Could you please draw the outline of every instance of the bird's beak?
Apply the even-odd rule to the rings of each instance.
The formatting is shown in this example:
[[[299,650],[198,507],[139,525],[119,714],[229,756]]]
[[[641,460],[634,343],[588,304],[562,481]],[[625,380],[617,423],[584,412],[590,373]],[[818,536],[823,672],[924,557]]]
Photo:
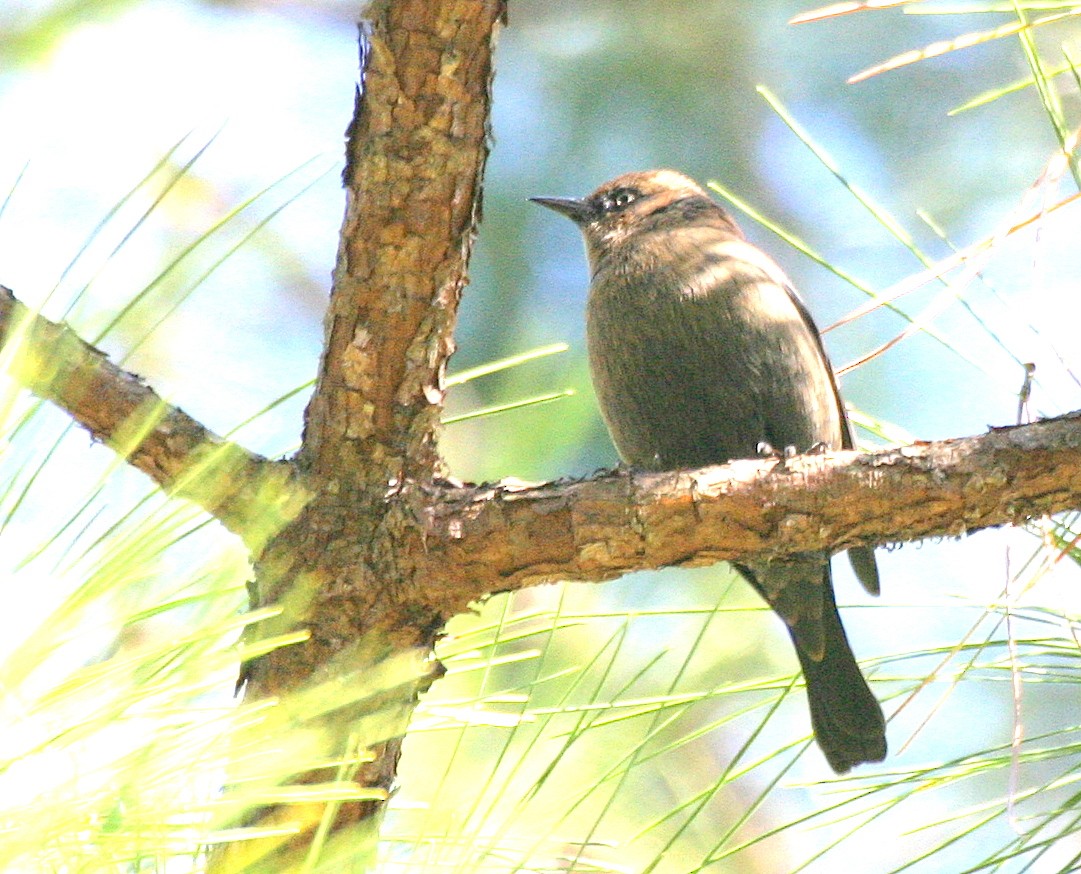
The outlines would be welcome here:
[[[546,197],[532,197],[530,200],[566,216],[577,224],[582,224],[589,220],[590,214],[590,206],[585,200],[576,198]]]

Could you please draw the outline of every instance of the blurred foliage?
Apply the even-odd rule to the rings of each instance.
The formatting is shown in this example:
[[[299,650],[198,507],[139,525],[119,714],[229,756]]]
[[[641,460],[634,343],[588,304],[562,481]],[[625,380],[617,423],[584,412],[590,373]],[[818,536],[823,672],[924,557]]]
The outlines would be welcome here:
[[[349,800],[386,797],[381,791],[363,789],[350,779],[372,745],[386,738],[359,728],[351,748],[343,750],[321,722],[325,714],[346,706],[366,711],[393,686],[413,682],[425,669],[411,659],[304,689],[288,700],[238,703],[230,693],[242,662],[307,638],[303,631],[241,642],[240,632],[278,615],[275,607],[246,612],[249,566],[243,548],[194,507],[166,497],[124,466],[125,449],[88,451],[85,438],[62,415],[30,397],[8,375],[25,349],[16,327],[0,351],[0,439],[0,554],[9,607],[0,623],[0,868],[11,872],[160,870],[186,859],[186,870],[200,870],[207,846],[237,842],[257,854],[256,836],[277,844],[293,835],[313,806],[316,822],[330,805]],[[251,812],[273,802],[297,812],[295,821],[271,829],[250,826]],[[336,765],[337,779],[298,785],[297,774]],[[133,442],[156,421],[151,410],[148,419],[124,423]],[[372,853],[370,842],[350,848],[348,859]],[[341,859],[341,849],[331,844],[321,849]]]

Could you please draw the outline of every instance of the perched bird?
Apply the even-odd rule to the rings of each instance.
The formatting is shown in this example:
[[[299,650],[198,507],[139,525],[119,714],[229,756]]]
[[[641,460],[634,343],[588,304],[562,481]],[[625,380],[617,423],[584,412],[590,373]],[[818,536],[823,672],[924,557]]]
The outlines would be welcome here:
[[[732,217],[689,178],[670,169],[624,174],[584,198],[531,198],[573,220],[584,235],[591,279],[587,308],[587,340],[591,375],[603,418],[622,460],[634,468],[657,471],[699,467],[759,455],[766,445],[775,449],[853,448],[853,437],[820,336],[805,306],[779,267],[745,239]],[[814,734],[832,769],[839,774],[862,762],[880,761],[887,755],[883,712],[860,672],[836,609],[828,555],[815,553],[779,561],[735,565],[786,624],[804,673]],[[872,549],[850,549],[849,557],[864,588],[877,595],[880,584]]]

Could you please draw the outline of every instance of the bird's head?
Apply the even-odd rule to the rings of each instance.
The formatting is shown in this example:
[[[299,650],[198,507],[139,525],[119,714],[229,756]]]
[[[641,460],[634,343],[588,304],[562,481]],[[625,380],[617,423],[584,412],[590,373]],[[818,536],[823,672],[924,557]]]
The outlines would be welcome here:
[[[584,236],[589,259],[594,268],[603,255],[637,238],[644,240],[654,231],[664,231],[701,224],[722,225],[736,236],[742,236],[732,219],[701,187],[688,177],[673,170],[662,169],[624,174],[602,185],[585,198],[535,197],[530,199],[566,216],[578,225]]]

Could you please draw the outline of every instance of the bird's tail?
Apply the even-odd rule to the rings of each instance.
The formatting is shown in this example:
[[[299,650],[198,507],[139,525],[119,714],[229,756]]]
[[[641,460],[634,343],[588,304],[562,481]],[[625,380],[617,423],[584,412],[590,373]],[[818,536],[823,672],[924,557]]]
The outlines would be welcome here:
[[[863,677],[850,647],[835,605],[831,586],[825,586],[826,603],[822,618],[823,624],[824,657],[817,661],[799,645],[794,629],[790,630],[805,678],[812,725],[817,741],[832,769],[840,774],[863,762],[876,762],[884,759],[887,751],[884,718],[881,708]]]
[[[835,773],[844,773],[860,763],[882,761],[886,754],[885,722],[881,708],[862,675],[848,641],[836,607],[829,567],[820,560],[799,560],[740,569],[785,621],[796,650],[805,678],[812,725],[818,744]]]

